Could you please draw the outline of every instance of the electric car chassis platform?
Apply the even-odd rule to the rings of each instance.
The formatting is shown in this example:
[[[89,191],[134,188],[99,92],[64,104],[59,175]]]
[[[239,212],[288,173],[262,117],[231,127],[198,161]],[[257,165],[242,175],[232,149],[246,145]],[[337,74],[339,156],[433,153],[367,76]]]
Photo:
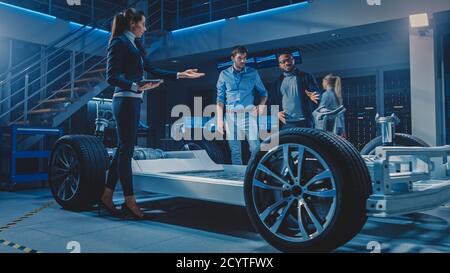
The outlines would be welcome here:
[[[161,152],[157,156],[154,149],[136,149],[139,153],[132,162],[134,185],[137,190],[235,205],[244,206],[254,227],[269,244],[284,252],[327,252],[337,248],[353,238],[362,228],[368,216],[385,217],[432,209],[450,201],[450,168],[449,163],[450,146],[432,147],[378,146],[368,155],[361,155],[354,146],[344,139],[329,132],[317,129],[296,128],[282,131],[269,137],[264,143],[270,143],[270,138],[278,137],[278,144],[267,151],[258,151],[247,166],[221,165],[213,162],[204,150]],[[49,164],[49,182],[54,198],[64,209],[79,211],[91,209],[98,201],[103,191],[111,151],[107,150],[97,137],[85,135],[65,135],[55,143]]]

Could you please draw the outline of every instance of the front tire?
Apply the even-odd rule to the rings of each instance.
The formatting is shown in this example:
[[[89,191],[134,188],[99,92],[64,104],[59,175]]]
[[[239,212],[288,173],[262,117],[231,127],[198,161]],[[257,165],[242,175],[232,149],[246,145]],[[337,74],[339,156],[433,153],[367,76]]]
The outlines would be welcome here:
[[[96,137],[87,135],[66,135],[57,140],[53,148],[49,164],[49,169],[48,173],[50,188],[55,200],[59,204],[65,209],[75,211],[81,211],[90,209],[100,198],[105,186],[105,177],[109,162],[108,155],[105,147]]]
[[[246,207],[251,221],[255,227],[266,241],[279,250],[286,252],[328,252],[342,245],[355,236],[362,228],[366,221],[366,201],[371,192],[371,182],[367,168],[362,158],[354,147],[344,139],[330,133],[319,130],[303,128],[294,128],[282,131],[278,134],[271,137],[279,137],[279,145],[267,152],[261,150],[250,160],[245,177],[244,192]]]

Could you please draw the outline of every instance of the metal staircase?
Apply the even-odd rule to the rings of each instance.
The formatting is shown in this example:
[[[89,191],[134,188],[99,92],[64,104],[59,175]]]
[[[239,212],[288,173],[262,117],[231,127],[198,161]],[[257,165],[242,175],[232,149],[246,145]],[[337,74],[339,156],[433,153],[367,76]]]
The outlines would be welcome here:
[[[63,45],[45,54],[43,59],[40,52],[38,60],[31,63],[14,75],[10,72],[2,83],[3,86],[7,85],[11,90],[10,95],[0,101],[4,109],[0,115],[0,120],[4,125],[20,124],[58,126],[86,103],[94,96],[105,90],[108,86],[105,82],[105,67],[107,40],[101,41],[92,38],[96,31],[85,30],[82,34],[68,40],[66,44],[74,45],[92,39],[81,51],[69,50]]]
[[[68,34],[56,40],[42,52],[38,52],[0,75],[0,91],[7,90],[8,96],[0,100],[0,125],[6,125],[18,124],[56,127],[60,125],[89,101],[109,87],[106,81],[106,61],[107,39],[97,39],[100,29],[108,29],[112,18],[107,18],[95,23],[96,29],[87,25],[81,26]],[[128,6],[133,6],[143,0],[136,0]]]
[[[110,87],[106,81],[107,38],[101,40],[97,39],[99,29],[108,29],[113,17],[103,19],[93,24],[94,27],[82,25],[51,43],[49,46],[24,60],[0,75],[0,92],[9,94],[5,97],[0,99],[0,126],[23,125],[38,127],[58,127],[92,99]],[[28,138],[18,139],[18,144],[27,149],[39,143],[43,138],[42,134]],[[149,54],[158,48],[162,43],[156,39],[149,48]],[[144,0],[137,0],[128,5],[129,8]],[[144,38],[148,39],[152,37],[151,33]]]

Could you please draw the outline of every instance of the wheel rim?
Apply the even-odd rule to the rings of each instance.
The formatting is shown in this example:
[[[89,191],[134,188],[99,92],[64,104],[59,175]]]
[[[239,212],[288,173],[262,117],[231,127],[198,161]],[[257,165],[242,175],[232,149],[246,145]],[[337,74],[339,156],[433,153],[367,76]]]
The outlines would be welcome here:
[[[63,201],[68,201],[73,198],[77,191],[79,186],[80,178],[80,163],[77,155],[75,151],[71,146],[66,144],[62,144],[56,148],[54,155],[53,164],[51,170],[51,177],[54,187],[56,195]]]
[[[336,182],[331,170],[325,160],[315,151],[310,148],[300,144],[283,144],[267,152],[260,161],[254,173],[252,183],[252,190],[253,204],[260,221],[268,231],[282,239],[291,242],[304,242],[312,240],[324,232],[334,217],[336,206]]]

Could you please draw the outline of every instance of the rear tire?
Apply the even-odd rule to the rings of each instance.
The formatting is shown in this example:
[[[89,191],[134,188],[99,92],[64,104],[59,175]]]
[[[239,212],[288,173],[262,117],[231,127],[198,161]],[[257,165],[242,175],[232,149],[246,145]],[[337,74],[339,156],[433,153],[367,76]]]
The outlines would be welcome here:
[[[246,208],[252,223],[266,241],[279,250],[286,252],[328,252],[344,244],[355,236],[362,228],[366,221],[366,201],[371,193],[371,181],[366,165],[355,147],[342,138],[325,131],[305,128],[293,128],[286,130],[282,130],[279,134],[271,137],[279,137],[279,145],[267,152],[259,151],[250,161],[245,175],[244,192]],[[301,162],[300,175],[298,171],[299,161]]]
[[[53,195],[57,203],[61,205],[64,209],[75,211],[81,211],[90,209],[93,205],[97,203],[101,196],[105,186],[105,179],[106,173],[109,163],[108,155],[105,147],[96,137],[87,135],[66,135],[57,140],[53,148],[49,164],[49,169],[48,174],[50,187]]]
[[[401,133],[397,133],[395,134],[394,143],[393,147],[394,146],[420,147],[430,147],[430,145],[424,141],[417,137],[407,134]],[[374,155],[376,147],[382,146],[382,138],[383,137],[379,136],[375,138],[374,138],[363,147],[360,153],[363,155]]]

